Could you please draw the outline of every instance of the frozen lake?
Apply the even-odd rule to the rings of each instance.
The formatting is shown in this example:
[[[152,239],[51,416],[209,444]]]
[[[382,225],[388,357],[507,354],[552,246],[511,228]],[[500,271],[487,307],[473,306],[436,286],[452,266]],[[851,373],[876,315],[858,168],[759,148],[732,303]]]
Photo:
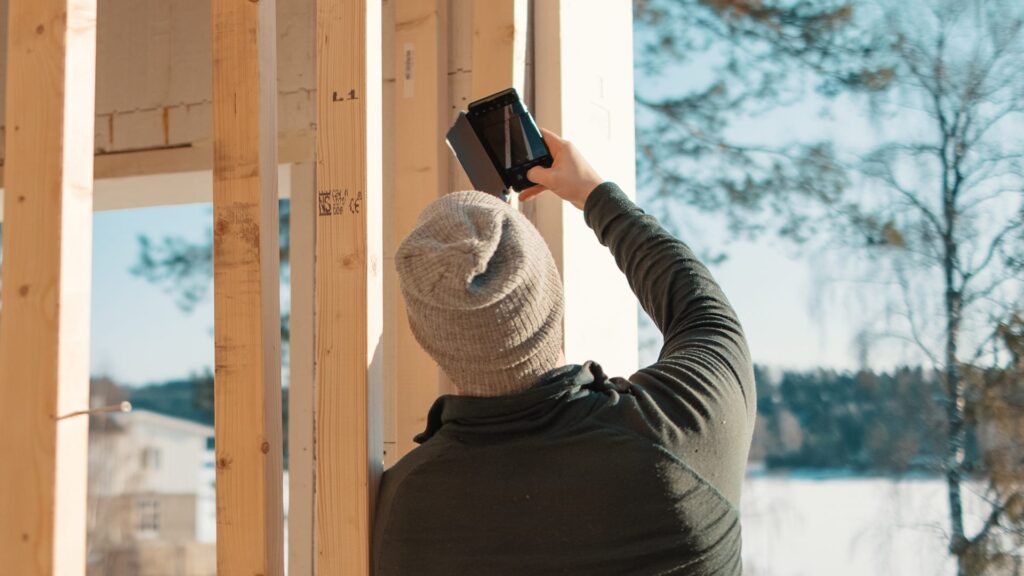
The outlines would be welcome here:
[[[937,478],[898,479],[842,476],[752,475],[745,483],[742,506],[744,541],[744,572],[746,576],[951,576],[955,574],[955,564],[946,553],[945,532],[949,523],[945,481]],[[973,534],[987,512],[980,500],[965,487],[966,509],[965,524],[969,534]]]

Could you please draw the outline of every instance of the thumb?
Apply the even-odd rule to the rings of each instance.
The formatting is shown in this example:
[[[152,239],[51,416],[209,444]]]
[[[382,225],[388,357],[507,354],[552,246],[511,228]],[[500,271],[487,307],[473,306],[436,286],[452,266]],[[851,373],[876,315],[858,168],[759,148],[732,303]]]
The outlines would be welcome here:
[[[551,170],[552,169],[537,165],[529,169],[527,173],[527,178],[534,183],[550,188],[551,180]]]

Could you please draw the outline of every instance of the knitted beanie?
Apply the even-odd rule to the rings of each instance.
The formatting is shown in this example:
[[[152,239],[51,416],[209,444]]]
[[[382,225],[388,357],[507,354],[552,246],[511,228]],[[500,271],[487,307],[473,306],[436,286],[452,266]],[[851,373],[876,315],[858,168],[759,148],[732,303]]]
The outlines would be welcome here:
[[[471,396],[497,396],[517,393],[533,385],[546,372],[556,367],[562,344],[563,295],[560,277],[550,251],[535,227],[519,212],[492,195],[474,190],[448,194],[430,204],[422,213],[413,231],[400,243],[395,259],[411,329],[415,338],[447,374],[460,393]]]

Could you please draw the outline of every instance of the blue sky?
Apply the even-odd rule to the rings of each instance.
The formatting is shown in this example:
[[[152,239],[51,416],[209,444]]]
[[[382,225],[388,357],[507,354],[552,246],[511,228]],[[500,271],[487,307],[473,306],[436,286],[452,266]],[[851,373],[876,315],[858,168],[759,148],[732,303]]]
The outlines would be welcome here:
[[[199,240],[210,232],[211,210],[208,204],[115,211],[97,213],[94,222],[93,306],[91,365],[93,374],[110,376],[120,382],[134,385],[181,377],[213,366],[213,307],[210,299],[187,313],[177,306],[174,295],[130,273],[130,269],[138,258],[137,236],[144,233],[156,238],[166,235],[178,235]],[[846,318],[841,306],[826,306],[828,318],[815,302],[818,286],[805,260],[795,257],[790,248],[778,241],[729,242],[713,222],[705,222],[699,241],[711,244],[727,243],[731,258],[713,270],[739,313],[749,335],[756,362],[785,367],[830,366],[847,367],[853,365]]]
[[[136,262],[139,251],[137,238],[141,233],[157,238],[172,234],[200,240],[210,231],[212,215],[210,205],[204,204],[103,212],[96,212],[94,221],[91,370],[94,375],[108,375],[120,382],[135,384],[188,376],[192,372],[199,372],[213,365],[213,300],[204,302],[188,313],[178,308],[174,297],[163,289],[131,274],[130,269]]]
[[[208,204],[96,213],[94,231],[92,373],[110,376],[120,382],[132,385],[183,377],[213,366],[213,302],[206,301],[189,313],[179,309],[172,294],[129,273],[138,256],[137,236],[145,233],[156,239],[166,235],[180,235],[198,240],[209,234],[212,212]],[[783,368],[805,368],[817,366],[852,368],[858,364],[853,335],[864,320],[863,300],[852,296],[858,287],[837,279],[839,270],[824,256],[808,257],[782,241],[767,237],[754,242],[733,240],[715,217],[689,213],[683,217],[684,240],[699,248],[726,249],[730,259],[712,269],[745,325],[755,362]],[[835,116],[821,115],[822,103],[812,95],[799,104],[760,117],[744,119],[733,127],[735,136],[751,142],[817,138],[828,138],[849,149],[859,148],[876,137],[882,127],[871,124],[855,105],[842,101]],[[656,79],[636,78],[641,87],[669,87],[680,82],[699,83],[708,80],[707,66],[690,62],[686,68]],[[889,347],[886,364],[906,359],[900,350]],[[656,349],[641,349],[641,362],[652,361]]]

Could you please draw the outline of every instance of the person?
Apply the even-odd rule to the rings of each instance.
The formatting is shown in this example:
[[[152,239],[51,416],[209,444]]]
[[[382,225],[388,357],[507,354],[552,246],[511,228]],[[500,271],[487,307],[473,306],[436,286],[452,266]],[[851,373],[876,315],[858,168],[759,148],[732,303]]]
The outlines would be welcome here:
[[[548,189],[580,210],[599,241],[608,247],[640,302],[665,337],[657,362],[626,378],[607,376],[597,362],[566,366],[562,354],[563,294],[555,262],[538,232],[522,214],[493,196],[475,191],[450,193],[427,207],[396,253],[396,265],[413,335],[450,378],[457,393],[438,398],[429,412],[425,431],[415,438],[419,445],[383,474],[374,524],[373,565],[376,575],[732,575],[741,574],[740,494],[755,416],[755,385],[749,352],[737,317],[718,285],[691,250],[635,205],[614,183],[603,181],[574,145],[544,130],[554,160],[551,168],[533,167],[527,176],[537,185],[520,194],[523,202]]]

